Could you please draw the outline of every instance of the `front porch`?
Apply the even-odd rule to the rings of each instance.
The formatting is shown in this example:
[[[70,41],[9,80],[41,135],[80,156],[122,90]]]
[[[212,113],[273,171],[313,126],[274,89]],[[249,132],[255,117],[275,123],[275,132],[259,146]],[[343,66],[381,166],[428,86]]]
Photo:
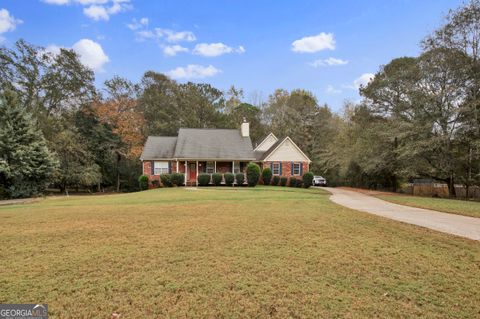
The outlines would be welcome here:
[[[244,173],[248,164],[251,161],[214,161],[196,160],[194,161],[190,160],[182,161],[178,160],[175,164],[175,172],[185,173],[185,185],[190,186],[198,186],[198,175],[203,173],[210,174],[219,173],[223,174],[228,173]],[[224,183],[224,180],[221,181]]]

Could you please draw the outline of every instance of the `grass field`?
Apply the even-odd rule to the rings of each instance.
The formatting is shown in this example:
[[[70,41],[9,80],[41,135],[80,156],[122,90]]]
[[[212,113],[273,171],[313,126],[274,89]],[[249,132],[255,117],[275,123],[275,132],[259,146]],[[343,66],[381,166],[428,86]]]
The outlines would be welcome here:
[[[426,197],[399,195],[379,195],[378,198],[395,203],[410,206],[435,210],[450,213],[456,214],[476,217],[480,217],[480,202],[451,199],[432,198]]]
[[[408,317],[439,318],[478,318],[480,311],[480,243],[342,208],[330,202],[323,191],[272,187],[250,189],[161,189],[122,195],[51,198],[34,204],[0,207],[0,303],[49,303],[50,318],[108,318],[113,311],[121,312],[123,318],[339,318],[404,318]]]

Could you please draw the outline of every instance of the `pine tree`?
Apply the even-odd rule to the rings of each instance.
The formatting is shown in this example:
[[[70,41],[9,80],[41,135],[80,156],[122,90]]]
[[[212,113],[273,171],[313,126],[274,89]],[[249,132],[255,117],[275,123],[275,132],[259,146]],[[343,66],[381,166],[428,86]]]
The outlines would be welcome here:
[[[47,185],[54,171],[57,164],[55,157],[48,149],[42,133],[37,127],[36,123],[26,111],[24,107],[20,105],[16,96],[14,93],[8,91],[0,96],[0,196],[14,198],[27,197],[37,195],[43,191]]]

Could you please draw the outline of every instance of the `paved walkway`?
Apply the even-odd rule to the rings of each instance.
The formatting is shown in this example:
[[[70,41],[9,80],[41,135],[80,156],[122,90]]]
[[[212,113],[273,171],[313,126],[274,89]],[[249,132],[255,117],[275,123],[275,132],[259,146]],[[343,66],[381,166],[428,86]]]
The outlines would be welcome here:
[[[475,240],[480,240],[480,218],[471,217],[444,213],[432,210],[418,208],[400,205],[384,201],[375,197],[349,190],[327,187],[326,190],[332,193],[331,200],[340,205],[353,209],[389,218],[395,220],[420,226],[447,233]]]

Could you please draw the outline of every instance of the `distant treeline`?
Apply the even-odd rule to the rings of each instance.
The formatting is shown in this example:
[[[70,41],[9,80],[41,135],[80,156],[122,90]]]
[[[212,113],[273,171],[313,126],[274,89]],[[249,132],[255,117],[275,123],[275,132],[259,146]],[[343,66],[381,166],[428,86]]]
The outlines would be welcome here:
[[[480,49],[480,0],[474,0],[449,14],[443,25],[422,42],[422,54],[418,57],[401,57],[382,67],[371,82],[360,90],[363,100],[359,103],[346,103],[343,114],[334,114],[327,105],[320,105],[313,94],[301,89],[290,91],[278,89],[264,101],[259,94],[246,99],[242,90],[232,86],[227,93],[204,83],[179,83],[160,73],[147,71],[138,84],[117,76],[105,82],[101,89],[94,86],[94,73],[82,64],[74,50],[61,49],[57,54],[19,39],[12,48],[0,47],[0,197],[24,197],[41,193],[48,186],[65,191],[73,189],[132,191],[138,189],[138,177],[141,173],[139,157],[147,135],[176,135],[180,127],[205,128],[237,128],[245,117],[250,122],[252,142],[256,143],[270,131],[278,137],[290,136],[311,159],[313,172],[327,178],[330,183],[375,188],[396,188],[400,183],[417,177],[430,178],[448,183],[452,193],[456,182],[467,186],[480,184]]]

